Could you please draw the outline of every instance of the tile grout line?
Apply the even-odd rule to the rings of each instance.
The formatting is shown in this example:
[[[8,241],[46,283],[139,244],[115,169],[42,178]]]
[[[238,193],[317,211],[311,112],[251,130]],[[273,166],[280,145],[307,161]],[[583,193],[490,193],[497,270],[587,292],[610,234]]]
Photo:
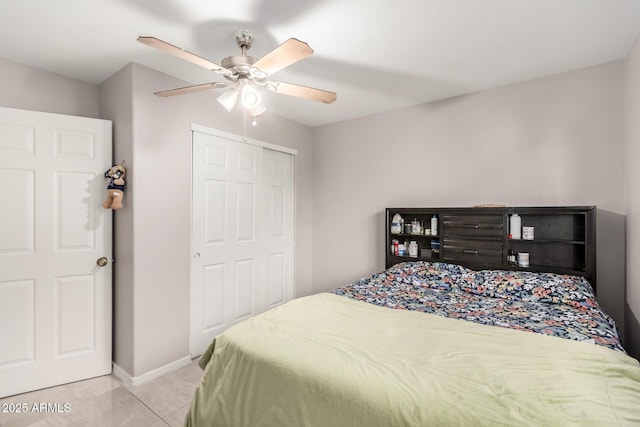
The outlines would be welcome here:
[[[126,391],[144,406],[150,410],[154,415],[158,417],[160,421],[161,421],[168,426],[170,425],[165,421],[163,417],[156,413],[153,409],[137,396],[129,390],[129,388],[122,386]],[[156,422],[158,421],[154,421],[154,423]],[[1,424],[0,427],[2,427]]]

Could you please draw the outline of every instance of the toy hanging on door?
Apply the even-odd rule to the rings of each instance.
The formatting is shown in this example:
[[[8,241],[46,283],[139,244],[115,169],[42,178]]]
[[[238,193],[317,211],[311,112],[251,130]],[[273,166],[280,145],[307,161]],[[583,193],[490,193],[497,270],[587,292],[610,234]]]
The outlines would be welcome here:
[[[125,174],[124,161],[119,165],[114,165],[104,173],[104,178],[108,180],[107,191],[107,197],[101,206],[106,209],[118,210],[123,207],[123,201],[125,182],[124,178]]]

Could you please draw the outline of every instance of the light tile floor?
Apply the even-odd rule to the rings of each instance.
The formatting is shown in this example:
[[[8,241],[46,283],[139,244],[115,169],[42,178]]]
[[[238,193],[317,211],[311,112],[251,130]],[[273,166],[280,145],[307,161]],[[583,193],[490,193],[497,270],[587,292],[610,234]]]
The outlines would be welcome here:
[[[67,427],[85,426],[98,427],[182,427],[191,400],[202,373],[196,359],[189,365],[140,386],[130,387],[123,384],[113,375],[99,377],[87,380],[0,399],[0,427]],[[50,406],[55,412],[41,412],[33,411],[34,403],[58,404],[59,411],[55,413],[56,406]],[[15,403],[28,408],[25,413],[5,412],[1,410],[15,409]],[[65,404],[68,404],[69,411],[65,412]]]

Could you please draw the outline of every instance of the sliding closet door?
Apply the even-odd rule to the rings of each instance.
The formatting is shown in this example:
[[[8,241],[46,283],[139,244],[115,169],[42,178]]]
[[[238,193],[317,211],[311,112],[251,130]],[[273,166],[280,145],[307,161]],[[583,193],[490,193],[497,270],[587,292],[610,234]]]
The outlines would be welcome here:
[[[264,204],[263,213],[264,258],[263,291],[262,300],[264,308],[270,308],[289,300],[293,297],[293,253],[292,249],[293,221],[293,155],[268,149],[263,150],[263,196]]]
[[[292,292],[292,249],[291,242],[292,204],[291,155],[277,152],[216,135],[193,132],[193,145],[191,301],[191,352],[194,356],[201,353],[217,335],[233,324],[260,312],[267,307],[290,299]]]

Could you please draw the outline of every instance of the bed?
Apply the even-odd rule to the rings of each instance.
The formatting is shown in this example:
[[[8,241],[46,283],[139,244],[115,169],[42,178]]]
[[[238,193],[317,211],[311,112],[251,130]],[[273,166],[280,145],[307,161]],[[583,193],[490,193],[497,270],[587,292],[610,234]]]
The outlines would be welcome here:
[[[589,283],[582,277],[544,273],[492,270],[474,271],[458,265],[408,261],[329,292],[296,299],[235,325],[216,338],[199,361],[204,371],[185,421],[185,426],[310,426],[579,426],[640,425],[640,368],[638,361],[625,353],[612,319],[599,308]]]

